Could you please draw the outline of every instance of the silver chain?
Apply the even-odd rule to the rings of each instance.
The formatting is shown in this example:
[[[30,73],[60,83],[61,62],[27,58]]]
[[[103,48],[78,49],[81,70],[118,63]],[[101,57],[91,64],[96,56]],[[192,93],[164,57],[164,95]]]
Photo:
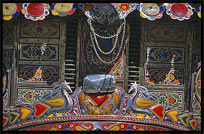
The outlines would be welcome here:
[[[118,41],[118,37],[121,31],[123,24],[125,27],[125,23],[126,23],[124,19],[124,21],[120,26],[118,30],[117,29],[117,34],[113,35],[114,36],[107,37],[101,36],[96,33],[95,32],[95,31],[92,25],[91,20],[92,19],[87,19],[88,24],[89,23],[91,31],[92,31],[94,39],[98,49],[99,49],[100,52],[106,55],[107,55],[113,52],[116,47]],[[108,52],[104,52],[100,47],[98,43],[97,37],[95,36],[97,36],[104,39],[110,39],[114,37],[116,37],[116,39],[115,39],[113,48]]]
[[[119,51],[116,56],[112,61],[108,62],[103,60],[99,55],[96,49],[93,37],[92,33],[90,31],[90,35],[93,47],[96,54],[100,61],[106,64],[113,64],[113,62],[115,62],[118,58],[121,51],[124,39],[125,35],[125,32],[126,28],[125,30],[126,26],[126,21],[124,18],[124,23],[121,25],[125,26],[123,28],[123,32],[121,42],[121,46],[119,47]]]

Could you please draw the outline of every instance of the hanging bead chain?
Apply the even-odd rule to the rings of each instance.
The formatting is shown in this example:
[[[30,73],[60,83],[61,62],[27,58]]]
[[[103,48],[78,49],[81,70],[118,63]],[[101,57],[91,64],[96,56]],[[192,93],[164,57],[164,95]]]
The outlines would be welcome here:
[[[124,24],[122,37],[121,42],[121,46],[119,47],[119,51],[116,56],[112,61],[108,62],[103,60],[99,55],[94,44],[94,41],[92,33],[90,31],[90,35],[94,50],[96,54],[100,61],[106,64],[113,64],[113,62],[115,62],[118,58],[121,51],[124,39],[125,35],[125,32],[126,28],[125,30],[126,26],[126,21],[124,18]]]
[[[87,19],[88,24],[89,23],[91,31],[93,32],[94,39],[98,49],[99,49],[100,52],[106,55],[107,55],[113,52],[113,51],[116,47],[118,39],[118,37],[121,31],[123,25],[125,28],[126,21],[125,23],[125,19],[124,21],[120,26],[118,30],[117,29],[117,34],[113,35],[114,36],[107,37],[101,36],[96,33],[95,32],[95,31],[92,25],[91,20],[92,19]],[[102,50],[101,49],[99,46],[98,41],[96,36],[97,36],[104,39],[112,39],[110,38],[116,37],[116,39],[115,39],[113,48],[108,52],[105,52]]]
[[[119,29],[118,29],[116,34],[109,37],[107,36],[101,36],[96,33],[95,32],[95,31],[92,25],[91,19],[87,19],[87,21],[90,26],[91,30],[94,34],[95,35],[98,37],[106,39],[110,39],[118,35],[118,32],[119,34],[121,32],[122,24]],[[119,32],[119,30],[120,30],[120,31]]]

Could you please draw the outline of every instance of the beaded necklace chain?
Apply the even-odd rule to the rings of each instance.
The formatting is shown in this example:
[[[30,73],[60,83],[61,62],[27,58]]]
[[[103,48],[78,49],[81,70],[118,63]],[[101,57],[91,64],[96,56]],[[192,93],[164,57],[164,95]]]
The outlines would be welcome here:
[[[100,61],[106,64],[113,64],[118,58],[121,51],[125,35],[126,22],[125,18],[124,21],[121,25],[117,31],[117,33],[116,34],[109,37],[101,36],[96,33],[95,32],[91,22],[91,19],[88,19],[87,21],[89,25],[91,30],[90,35],[93,47],[96,54]],[[112,61],[108,62],[103,60],[99,55],[96,49],[96,47],[99,49],[100,52],[106,55],[107,55],[113,52],[113,51],[116,47],[117,41],[118,41],[118,37],[121,31],[122,27],[123,25],[123,32],[121,42],[121,46],[119,47],[119,51],[116,56]],[[97,39],[97,37],[105,39],[110,39],[114,37],[116,37],[113,48],[108,52],[106,52],[102,51],[100,47],[99,46]],[[96,44],[96,46],[94,45]]]

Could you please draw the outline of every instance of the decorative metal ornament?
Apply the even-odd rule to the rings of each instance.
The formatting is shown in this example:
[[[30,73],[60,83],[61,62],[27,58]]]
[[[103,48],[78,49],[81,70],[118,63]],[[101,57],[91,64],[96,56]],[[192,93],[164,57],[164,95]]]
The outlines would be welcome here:
[[[52,3],[51,8],[50,6],[50,10],[51,10],[53,15],[57,15],[61,17],[69,15],[71,15],[75,12],[76,8],[75,9],[74,3]]]
[[[45,19],[46,16],[49,15],[49,10],[50,6],[48,4],[44,3],[24,3],[22,6],[23,10],[22,8],[22,13],[23,13],[26,19],[31,19],[33,21],[41,20]]]
[[[163,4],[166,8],[166,12],[172,19],[176,19],[180,21],[183,21],[185,18],[186,20],[190,19],[191,15],[193,15],[193,11],[192,10],[193,8],[187,3],[172,3],[174,4],[169,3],[165,3]]]
[[[144,3],[142,7],[142,12],[145,14],[149,16],[153,16],[159,13],[160,8],[159,7],[156,3]]]
[[[162,18],[164,10],[166,9],[162,6],[159,7],[156,3],[140,3],[137,8],[137,9],[140,13],[140,16],[143,18],[147,18],[149,20],[153,21],[153,20]]]
[[[3,10],[3,20],[12,20],[10,19],[15,18],[19,15],[19,11],[20,12],[22,8],[21,5],[18,4],[18,5],[15,3],[3,3],[3,8],[2,6]]]
[[[201,17],[201,6],[199,7],[194,8],[194,10],[197,14],[200,19]]]

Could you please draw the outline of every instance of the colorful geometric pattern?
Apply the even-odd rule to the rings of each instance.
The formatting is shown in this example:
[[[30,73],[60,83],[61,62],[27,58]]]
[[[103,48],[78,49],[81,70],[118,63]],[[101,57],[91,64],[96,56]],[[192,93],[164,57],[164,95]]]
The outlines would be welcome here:
[[[201,86],[201,61],[198,61],[197,64],[197,66],[193,66],[195,67],[191,69],[195,71],[193,71],[192,80],[192,86],[190,87],[192,87],[191,91],[192,89],[192,108],[193,112],[197,113],[201,113],[201,89],[202,91]]]
[[[3,128],[8,122],[8,118],[4,117],[3,118]]]
[[[190,120],[189,122],[193,130],[197,129],[196,128],[196,124],[197,124],[196,120]]]
[[[197,113],[201,113],[201,105],[196,96],[195,97],[195,93],[193,96],[193,100],[192,105],[193,112]]]
[[[21,65],[23,64],[19,65],[18,78],[18,82],[28,82],[37,83],[39,82],[44,83],[48,82],[49,83],[57,82],[58,80],[59,67],[55,66],[50,66],[44,65],[40,66],[30,65]]]
[[[46,44],[45,46],[45,50],[43,53],[42,48],[42,44],[21,44],[20,54],[19,58],[21,59],[19,60],[44,60],[49,61],[47,60],[52,61],[59,60],[59,55],[58,50],[59,52],[58,45],[54,45]]]
[[[28,108],[21,108],[20,111],[21,115],[20,119],[23,120],[27,119],[33,112],[34,111]]]
[[[2,29],[3,31],[2,30],[3,38],[2,37],[3,40],[3,45],[13,45],[13,22],[11,21],[3,21]]]
[[[18,118],[20,115],[19,113],[14,112],[10,112],[9,114],[8,112],[9,122],[11,124],[15,123],[15,122]]]
[[[83,4],[85,3],[79,3],[78,6],[84,13],[87,17],[101,24],[105,24],[106,25],[111,24],[117,21],[118,20],[126,18],[127,15],[136,9],[136,3],[119,3],[115,5],[110,3],[89,3]]]
[[[110,74],[114,76],[115,76],[116,79],[118,79],[122,80],[123,78],[123,73],[124,63],[123,65],[124,61],[124,54],[122,51],[122,56],[121,54],[120,58],[116,63],[109,73]]]
[[[177,122],[178,122],[178,117],[179,111],[177,110],[169,110],[171,111],[166,111],[166,114],[170,117],[172,121]]]
[[[164,111],[165,113],[165,109],[164,105],[159,104],[159,105],[154,106],[151,108],[149,109],[160,119],[164,119],[165,115]]]
[[[202,97],[201,92],[201,67],[197,73],[195,81],[195,92],[197,97],[200,102],[201,102],[201,95]]]
[[[192,130],[182,125],[179,125],[175,123],[172,123],[168,121],[164,121],[156,119],[140,118],[128,116],[121,116],[121,117],[109,115],[103,116],[95,115],[97,116],[90,116],[84,115],[86,116],[81,115],[83,116],[70,116],[45,118],[36,120],[30,120],[25,122],[19,123],[15,125],[11,126],[9,126],[3,130],[10,130],[18,128],[16,129],[21,129],[26,125],[30,126],[32,125],[36,125],[36,123],[43,123],[47,125],[48,126],[50,126],[50,121],[58,123],[59,122],[63,122],[70,121],[67,123],[83,123],[83,124],[88,122],[88,123],[92,123],[94,124],[94,128],[101,130],[101,126],[103,122],[106,123],[108,123],[107,122],[111,124],[114,123],[123,123],[131,125],[139,125],[143,126],[146,123],[156,124],[148,127],[150,128],[155,127],[159,132],[159,130],[162,131],[175,129],[178,130],[188,131]],[[39,125],[32,129],[34,130],[39,130]],[[69,129],[65,128],[62,130],[71,130],[73,129]],[[142,129],[145,130],[153,130],[151,129]],[[128,128],[125,130],[133,130]],[[136,128],[136,126],[131,126],[134,128]],[[120,122],[115,120],[119,120],[120,118]],[[113,120],[114,120],[114,122],[110,121]],[[48,127],[44,127],[42,128],[46,128]],[[70,126],[73,127],[73,125]],[[124,127],[122,126],[121,126],[122,128]],[[79,121],[82,120],[84,121]],[[96,120],[98,121],[93,121]],[[162,125],[163,127],[160,126]],[[63,124],[65,124],[64,122]],[[41,125],[40,127],[42,127]],[[91,119],[91,122],[90,121]],[[130,123],[131,122],[133,123]]]
[[[163,68],[148,68],[146,69],[145,82],[146,84],[157,85],[181,85],[185,84],[183,82],[183,76],[184,74],[183,69],[175,69],[165,68],[167,69]]]
[[[126,123],[118,122],[120,123],[112,122],[101,122],[101,126],[99,127],[98,128],[98,124],[100,124],[94,121],[93,121],[91,122],[78,122],[59,124],[59,123],[52,125],[43,125],[36,127],[32,127],[24,129],[21,130],[26,131],[34,131],[45,130],[54,131],[58,130],[63,131],[69,130],[67,131],[91,131],[99,129],[99,130],[106,131],[121,131],[125,130],[132,131],[168,131],[169,129],[161,127],[157,127],[153,126],[143,125],[135,123]]]
[[[167,63],[184,63],[184,48],[178,48],[162,47],[147,47],[147,62],[158,63],[166,64]]]
[[[121,98],[123,97],[122,93],[118,90],[114,91],[116,92],[107,95],[99,96],[90,96],[86,94],[81,91],[79,92],[77,96],[78,96],[79,105],[81,110],[80,109],[81,114],[96,115],[103,115],[112,114],[117,111],[118,114],[117,108],[118,110],[119,108],[121,103],[119,103],[119,98]]]
[[[19,24],[21,24],[20,33],[20,38],[28,37],[33,38],[60,38],[60,32],[59,34],[60,25],[59,21],[46,21],[38,22],[26,21],[23,19],[21,19],[21,23]]]
[[[183,124],[183,125],[188,126],[189,115],[185,114],[187,115],[183,115],[179,116],[179,118]]]
[[[55,130],[73,130],[77,131],[94,130],[115,130],[120,131],[127,130],[125,131],[132,130],[136,131],[139,130],[148,130],[152,131],[156,130],[160,131],[167,130],[183,130],[187,131],[194,130],[199,127],[196,120],[189,114],[183,112],[176,109],[170,109],[162,104],[158,104],[155,100],[155,104],[154,104],[140,96],[140,93],[146,93],[149,99],[154,96],[143,86],[137,85],[137,91],[129,94],[126,94],[122,88],[116,87],[115,92],[103,95],[89,95],[84,92],[82,87],[79,87],[76,91],[75,89],[74,95],[69,95],[63,87],[64,83],[62,85],[58,85],[54,87],[50,95],[55,97],[50,99],[46,97],[35,103],[24,107],[18,107],[14,109],[9,110],[3,113],[3,122],[5,131],[10,130],[46,130],[50,131]],[[128,100],[132,101],[136,100],[134,98],[138,99],[139,95],[139,103],[138,101],[139,106],[144,104],[144,108],[140,111],[134,108]],[[65,107],[49,107],[58,103],[62,99],[64,99],[64,103],[66,101]],[[145,116],[148,110],[150,115]],[[48,105],[44,103],[45,101],[49,103]],[[6,123],[8,118],[10,123]],[[56,93],[55,92],[59,93],[56,95],[52,95]],[[130,114],[124,114],[129,112]],[[138,95],[138,90],[140,92]],[[146,104],[149,106],[145,106]]]
[[[38,103],[34,104],[34,110],[35,108],[34,116],[38,118],[39,117],[43,115],[50,107],[42,103]]]
[[[152,25],[148,25],[147,34],[148,34],[147,36],[147,40],[150,41],[180,41],[184,42],[186,39],[186,26],[182,25],[177,25],[161,24],[150,24]]]
[[[184,106],[182,99],[183,101],[183,92],[168,92],[162,91],[164,92],[158,91],[160,92],[149,92],[152,93],[156,98],[157,103],[164,105],[165,105],[165,107],[172,109],[184,110],[183,109],[183,104]]]
[[[193,25],[193,51],[201,51],[201,41],[202,43],[201,38],[202,38],[201,33],[201,23],[199,22]]]
[[[43,95],[47,94],[51,92],[52,91],[47,89],[47,88],[45,89],[35,88],[35,90],[28,89],[24,88],[26,89],[21,88],[23,89],[18,89],[18,97],[17,104],[34,104],[35,101],[39,101],[43,96]]]
[[[2,98],[4,99],[2,99],[3,101],[3,108],[7,108],[8,106],[8,98],[9,100],[8,94],[8,90],[5,90],[5,91]]]

